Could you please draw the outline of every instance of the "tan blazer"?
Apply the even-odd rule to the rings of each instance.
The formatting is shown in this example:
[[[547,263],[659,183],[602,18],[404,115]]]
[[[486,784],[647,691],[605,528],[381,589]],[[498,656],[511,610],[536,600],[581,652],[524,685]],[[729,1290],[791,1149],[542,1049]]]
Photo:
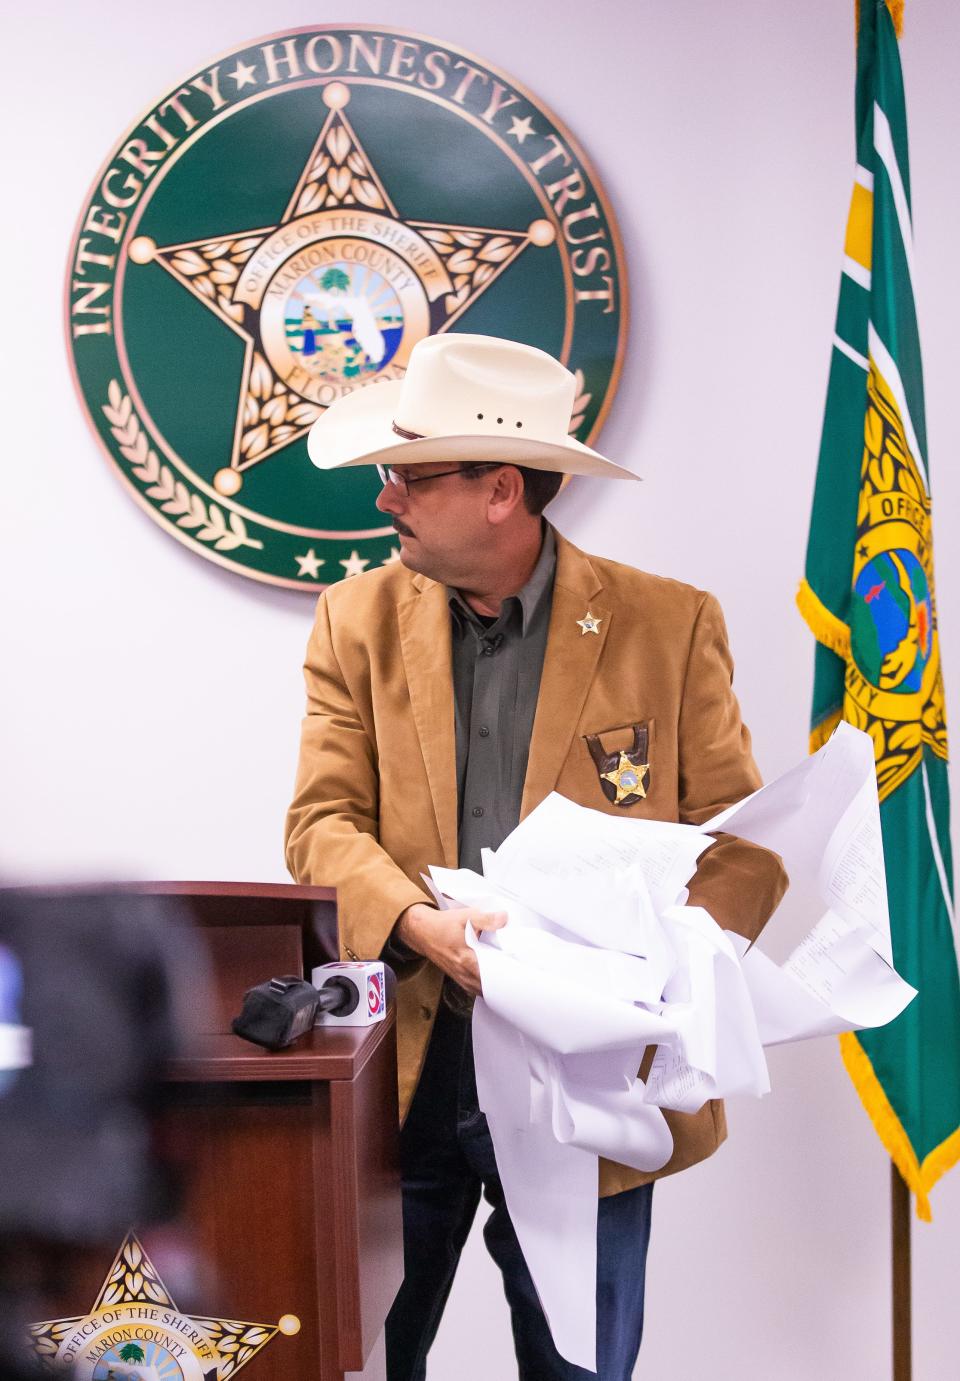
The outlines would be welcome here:
[[[297,882],[336,886],[343,956],[377,958],[402,910],[416,902],[429,901],[419,877],[431,863],[457,867],[457,796],[450,615],[445,587],[397,563],[332,586],[320,596],[305,663],[307,699],[295,793],[287,821],[287,864]],[[521,809],[524,816],[553,789],[594,810],[697,824],[756,789],[760,781],[731,685],[732,667],[722,614],[714,597],[688,586],[583,553],[557,533],[557,565],[550,626]],[[778,858],[754,846],[723,835],[703,858],[690,887],[692,904],[704,904],[719,923],[754,940],[780,899],[787,882]],[[398,973],[400,1107],[404,1116],[417,1083],[438,1003],[443,975],[424,959]],[[633,747],[632,725],[648,725],[650,776],[646,798],[625,810],[607,801],[584,736],[598,733],[607,752]],[[712,1101],[696,1114],[666,1113],[676,1145],[662,1176],[711,1155],[726,1135],[722,1103]],[[616,1193],[653,1177],[601,1161],[600,1193]],[[589,611],[599,620],[599,632],[583,634],[577,622]]]

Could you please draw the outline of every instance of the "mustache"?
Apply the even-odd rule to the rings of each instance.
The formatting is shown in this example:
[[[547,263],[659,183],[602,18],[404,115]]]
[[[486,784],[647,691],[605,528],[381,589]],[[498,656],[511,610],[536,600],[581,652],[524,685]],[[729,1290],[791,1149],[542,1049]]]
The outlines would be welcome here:
[[[398,519],[394,517],[393,522],[393,526],[396,532],[401,535],[405,535],[412,537],[415,535],[412,530]]]

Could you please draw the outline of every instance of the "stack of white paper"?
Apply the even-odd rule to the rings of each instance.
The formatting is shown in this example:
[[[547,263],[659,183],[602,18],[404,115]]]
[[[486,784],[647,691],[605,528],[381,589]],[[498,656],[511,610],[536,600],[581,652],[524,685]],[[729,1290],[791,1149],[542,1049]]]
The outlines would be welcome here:
[[[667,1164],[674,1142],[660,1109],[694,1112],[709,1098],[770,1090],[763,1045],[888,1023],[916,994],[893,970],[872,742],[868,736],[842,723],[827,745],[784,776],[700,827],[613,817],[551,794],[484,862],[484,874],[431,867],[432,888],[440,904],[507,912],[508,924],[498,931],[466,932],[479,961],[483,994],[474,1007],[473,1034],[479,1101],[487,1116],[508,1208],[559,1352],[576,1365],[594,1371],[598,1156],[651,1172]],[[780,853],[793,883],[820,897],[823,913],[784,964],[776,963],[737,934],[722,930],[703,908],[688,907],[686,886],[714,832],[721,829]],[[647,1046],[658,1048],[645,1084],[636,1074]]]

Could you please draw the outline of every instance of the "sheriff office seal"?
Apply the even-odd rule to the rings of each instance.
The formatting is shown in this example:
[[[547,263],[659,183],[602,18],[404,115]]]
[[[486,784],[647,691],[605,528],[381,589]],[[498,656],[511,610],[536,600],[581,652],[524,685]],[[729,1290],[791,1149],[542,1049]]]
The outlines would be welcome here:
[[[39,1357],[56,1368],[69,1368],[78,1381],[227,1381],[280,1333],[291,1337],[300,1331],[300,1320],[293,1315],[285,1315],[274,1325],[213,1318],[197,1318],[179,1313],[156,1270],[134,1233],[127,1234],[89,1314],[35,1324],[31,1330],[34,1349]]]
[[[934,588],[930,499],[913,437],[904,423],[904,410],[892,386],[871,358],[867,384],[867,407],[850,619],[851,654],[846,671],[844,718],[872,735],[876,755],[878,788],[881,801],[891,794],[920,763],[924,744],[944,760],[948,756],[945,705]]]
[[[563,361],[579,381],[572,433],[589,444],[603,424],[619,375],[626,325],[626,282],[620,238],[606,197],[583,151],[551,111],[512,79],[456,47],[391,29],[339,26],[291,31],[246,46],[184,78],[123,136],[99,173],[79,219],[67,282],[66,327],[80,397],[106,454],[134,498],[177,539],[218,564],[271,583],[313,589],[398,558],[394,531],[375,507],[377,478],[365,468],[323,475],[308,463],[305,435],[320,413],[347,392],[402,377],[413,346],[427,334],[453,330],[494,334],[542,347]]]

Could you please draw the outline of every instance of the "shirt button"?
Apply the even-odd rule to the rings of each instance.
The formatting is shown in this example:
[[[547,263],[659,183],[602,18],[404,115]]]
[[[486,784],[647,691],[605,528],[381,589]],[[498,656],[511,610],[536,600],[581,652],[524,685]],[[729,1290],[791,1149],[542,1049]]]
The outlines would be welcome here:
[[[484,813],[484,807],[476,806],[472,809],[472,815],[477,818],[482,817]]]
[[[483,656],[492,656],[495,650],[493,645],[489,643],[484,643],[482,650]]]
[[[481,726],[478,731],[480,737],[485,738],[489,736],[490,732],[489,728],[485,726]]]

